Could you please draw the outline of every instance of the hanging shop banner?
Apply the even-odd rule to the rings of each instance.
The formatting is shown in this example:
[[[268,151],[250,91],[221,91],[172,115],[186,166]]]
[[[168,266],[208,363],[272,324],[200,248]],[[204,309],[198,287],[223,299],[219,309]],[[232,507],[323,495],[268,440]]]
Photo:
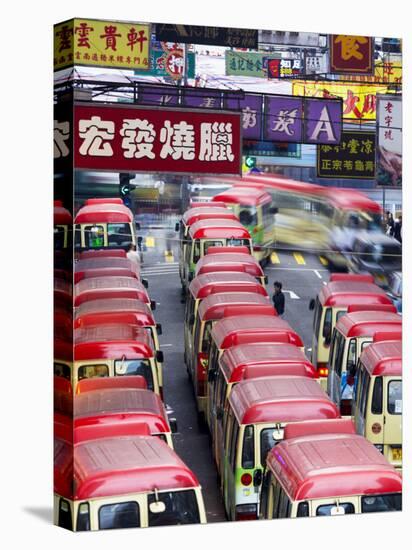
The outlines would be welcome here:
[[[54,26],[54,69],[56,70],[75,65],[80,65],[127,69],[149,69],[149,63],[150,25],[137,23],[83,19],[73,19]]]
[[[384,95],[378,97],[377,136],[378,134],[377,161],[377,182],[379,185],[392,186],[402,186],[402,97],[394,95]]]
[[[269,79],[289,78],[301,76],[303,72],[303,65],[301,59],[274,59],[266,58],[267,75]]]
[[[268,53],[246,52],[240,52],[227,50],[225,53],[225,74],[228,76],[249,76],[254,77],[267,78],[267,71],[265,61],[268,57]]]
[[[351,132],[344,130],[342,133],[341,143],[338,145],[318,145],[317,150],[317,176],[328,178],[345,178],[368,179],[374,179],[375,175],[375,133],[359,131]]]
[[[280,157],[291,158],[301,158],[301,145],[296,143],[280,143],[265,141],[244,140],[243,141],[243,155],[246,156]]]
[[[226,98],[225,101],[225,108],[232,110],[242,110],[242,131],[243,139],[257,140],[261,140],[262,126],[263,100],[263,95],[245,94],[244,99]]]
[[[402,84],[402,59],[400,55],[394,54],[389,54],[388,58],[383,60],[375,61],[374,70],[374,76],[366,75],[339,75],[337,79],[341,80],[357,82],[380,83]]]
[[[195,52],[187,52],[185,59],[184,44],[168,43],[162,42],[159,48],[152,47],[150,54],[150,68],[146,71],[135,70],[134,73],[136,75],[163,77],[169,77],[178,80],[182,78],[186,62],[186,76],[191,79],[195,78]]]
[[[263,140],[315,144],[320,143],[336,144],[340,142],[342,123],[342,104],[340,100],[329,99],[321,100],[309,98],[286,96],[267,96],[265,98],[265,114],[264,135]]]
[[[200,110],[133,107],[114,105],[76,104],[74,110],[74,160],[76,169],[135,172],[144,171],[152,172],[240,174],[242,157],[241,144],[241,114],[223,111],[215,112]]]
[[[258,49],[258,30],[220,27],[211,27],[191,25],[168,24],[156,23],[155,27],[156,35],[156,40],[162,41],[209,45]]]
[[[373,75],[373,67],[374,55],[373,38],[365,36],[345,35],[330,35],[330,73],[337,74],[358,74]]]
[[[388,89],[387,85],[376,85],[356,84],[320,82],[297,81],[292,83],[292,87],[293,95],[300,96],[326,98],[342,98],[343,102],[343,110],[342,115],[344,119],[361,120],[376,120],[376,100],[377,94],[386,93]]]

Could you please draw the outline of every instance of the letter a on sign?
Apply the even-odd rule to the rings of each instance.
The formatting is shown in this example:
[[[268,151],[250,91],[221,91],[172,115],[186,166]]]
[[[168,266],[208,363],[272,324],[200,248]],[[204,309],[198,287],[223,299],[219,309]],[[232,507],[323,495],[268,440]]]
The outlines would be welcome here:
[[[336,138],[334,134],[332,125],[327,107],[328,106],[324,106],[319,116],[319,118],[312,133],[309,136],[309,141],[317,142],[321,141],[322,142],[336,142]],[[319,140],[319,135],[322,133],[326,133],[322,135],[323,139]],[[326,134],[326,140],[324,135]]]

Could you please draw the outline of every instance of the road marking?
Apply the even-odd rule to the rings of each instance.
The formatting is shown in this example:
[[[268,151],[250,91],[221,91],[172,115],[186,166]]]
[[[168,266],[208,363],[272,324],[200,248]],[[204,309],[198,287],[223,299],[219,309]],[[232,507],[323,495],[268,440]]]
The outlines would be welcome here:
[[[294,252],[293,255],[295,259],[296,262],[300,265],[306,265],[305,259],[304,258],[300,253]]]
[[[160,347],[173,347],[173,344],[161,344]]]
[[[279,264],[280,262],[280,260],[276,252],[272,252],[271,257],[270,255],[270,260],[272,264]]]
[[[148,236],[146,236],[145,243],[148,248],[154,248],[155,246],[155,241],[154,237]]]
[[[328,261],[327,259],[322,256],[319,256],[320,262],[323,264],[321,265],[327,266],[329,262]]]
[[[327,285],[327,282],[325,281],[322,282],[324,283],[322,284]]]
[[[317,276],[318,278],[322,279],[322,277],[319,272],[318,270],[314,270],[314,272]]]
[[[297,294],[290,290],[283,290],[284,293],[288,293],[289,294],[291,299],[298,299],[299,301],[300,297]]]
[[[286,270],[301,271],[315,271],[315,269],[313,268],[307,268],[301,267],[303,268],[295,267],[268,267],[264,269],[267,270],[271,270],[282,271]],[[328,269],[323,269],[321,268],[316,271],[328,271]]]
[[[166,263],[174,263],[174,259],[173,252],[171,252],[165,251],[165,259]]]

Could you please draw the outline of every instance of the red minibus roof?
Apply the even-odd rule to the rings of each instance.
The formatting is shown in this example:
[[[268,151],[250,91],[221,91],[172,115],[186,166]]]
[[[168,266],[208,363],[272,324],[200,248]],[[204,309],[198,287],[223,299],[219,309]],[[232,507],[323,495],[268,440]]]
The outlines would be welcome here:
[[[283,343],[264,343],[262,344],[243,344],[229,348],[219,359],[220,366],[228,382],[236,382],[242,379],[255,377],[291,374],[289,375],[306,376],[314,378],[318,376],[315,368],[310,362],[300,348],[291,344]]]
[[[80,260],[75,263],[74,271],[75,271],[74,277],[75,283],[84,278],[109,275],[108,276],[116,275],[119,276],[131,276],[136,278],[140,278],[140,271],[139,266],[136,262],[132,261],[127,258],[107,257],[99,257],[95,258],[92,258]]]
[[[239,424],[249,424],[271,422],[290,422],[314,419],[321,419],[336,418],[340,416],[338,409],[321,387],[317,381],[306,377],[274,376],[240,381],[232,390],[229,396],[229,402]]]
[[[120,249],[100,249],[98,250],[88,250],[82,251],[79,255],[80,260],[87,259],[105,257],[110,257],[127,258],[126,250]]]
[[[347,307],[352,304],[392,304],[392,302],[382,289],[375,284],[371,283],[354,281],[343,281],[339,280],[330,282],[323,286],[319,294],[319,300],[322,305],[326,307]]]
[[[116,204],[105,202],[101,203],[87,204],[80,209],[75,217],[75,223],[80,224],[116,223],[132,223],[134,219],[132,211],[123,204],[116,203]]]
[[[73,362],[74,353],[73,348],[73,342],[65,339],[55,337],[53,342],[54,344],[54,361],[57,362],[62,361],[69,362]]]
[[[250,248],[246,246],[238,246],[237,245],[235,253],[233,248],[234,247],[226,246],[209,246],[207,250],[206,255],[217,254],[232,253],[230,254],[236,253],[234,254],[246,254],[250,256],[251,256]]]
[[[189,234],[192,239],[250,239],[250,235],[246,228],[238,221],[232,220],[224,220],[213,219],[209,220],[202,220],[195,223],[189,228]]]
[[[369,336],[373,337],[375,332],[393,331],[395,329],[402,326],[402,319],[400,315],[393,313],[383,311],[378,313],[374,311],[362,311],[343,315],[336,324],[336,329],[343,334],[346,338],[354,337]]]
[[[135,375],[131,376],[104,377],[100,378],[96,377],[78,381],[76,389],[77,394],[99,390],[105,389],[122,388],[147,389],[147,383],[145,378],[140,375]]]
[[[140,300],[147,304],[151,303],[146,289],[139,280],[131,277],[122,277],[112,276],[110,277],[99,277],[82,279],[75,286],[75,299],[74,304],[76,308],[85,302],[97,299],[127,298]]]
[[[71,213],[67,209],[63,207],[62,203],[59,201],[55,201],[54,204],[54,225],[67,225],[71,226],[73,222],[73,219]],[[58,204],[55,203],[60,203]]]
[[[220,193],[211,199],[213,203],[215,199],[218,201],[222,201],[226,203],[233,203],[248,206],[256,206],[271,203],[272,200],[270,195],[266,192],[253,187],[245,187],[232,187]]]
[[[203,299],[211,294],[238,292],[251,292],[267,296],[268,295],[264,287],[252,276],[246,273],[240,272],[218,272],[216,273],[209,273],[197,276],[191,282],[189,286],[189,290],[194,299]]]
[[[238,217],[232,211],[228,209],[224,209],[220,207],[213,207],[212,203],[210,207],[197,207],[191,208],[184,213],[182,217],[182,221],[186,226],[190,226],[197,222],[201,220],[222,219],[233,220],[238,221]]]
[[[74,282],[76,283],[83,279],[92,278],[114,276],[130,277],[133,278],[140,279],[140,274],[139,269],[133,266],[129,269],[120,267],[111,268],[107,267],[107,268],[90,269],[80,272],[75,272],[74,277]]]
[[[267,296],[263,296],[259,294],[250,292],[231,292],[233,293],[216,294],[212,294],[203,299],[198,308],[198,314],[201,321],[215,320],[232,315],[249,315],[254,312],[257,314],[271,316],[276,315],[276,311]]]
[[[372,343],[364,349],[360,357],[360,360],[371,376],[402,376],[402,341],[387,341],[385,342]]]
[[[267,462],[268,466],[276,476],[286,492],[293,501],[311,499],[392,493],[402,492],[402,483],[401,476],[387,460],[374,446],[362,436],[354,434],[342,433],[321,435],[312,435],[281,441],[268,453]]]
[[[397,310],[394,304],[352,304],[347,307],[347,312],[350,313],[362,311],[384,311],[388,312],[397,313]]]
[[[168,445],[156,437],[138,436],[128,436],[126,437],[107,438],[96,441],[88,441],[75,445],[74,458],[74,472],[75,500],[83,500],[102,497],[118,496],[136,493],[154,492],[155,487],[158,491],[199,487],[199,482],[194,474]]]
[[[199,260],[196,265],[195,275],[198,276],[205,273],[224,271],[234,271],[247,273],[255,277],[263,277],[264,273],[262,268],[257,260],[251,254],[238,253],[235,252],[231,253],[227,253],[206,255]]]
[[[286,321],[277,316],[245,315],[244,316],[230,317],[222,319],[216,323],[212,330],[211,335],[218,349],[226,349],[232,346],[249,343],[289,343],[299,347],[303,347],[303,343],[300,337],[291,327]]]
[[[133,322],[131,316],[125,317],[130,320],[125,322],[131,322],[143,326],[154,326],[156,323],[151,310],[143,301],[135,299],[123,298],[109,298],[107,299],[98,299],[82,303],[76,310],[75,318],[76,324],[80,325],[84,324],[86,316],[92,315],[96,318],[103,315],[107,319],[112,319],[119,323],[125,314],[133,314]]]
[[[170,431],[165,408],[159,396],[147,389],[124,388],[108,388],[76,395],[74,403],[74,415],[75,443],[81,440],[128,435],[133,435],[133,430],[144,424],[148,427],[151,435]]]
[[[53,416],[53,435],[54,439],[58,439],[63,440],[69,444],[73,444],[73,419],[72,415],[63,414],[57,411],[54,411]]]
[[[145,330],[133,325],[109,324],[111,325],[103,325],[87,326],[83,328],[76,328],[74,332],[75,347],[74,352],[74,357],[76,361],[82,360],[115,359],[121,360],[124,356],[126,360],[138,358],[152,358],[154,353],[149,335]]]
[[[73,499],[73,466],[74,448],[72,442],[73,436],[72,434],[70,441],[65,438],[60,438],[56,435],[54,438],[54,488],[55,493],[69,499]]]
[[[308,436],[324,434],[335,434],[339,433],[354,434],[356,433],[356,429],[354,423],[351,418],[336,418],[338,419],[318,420],[313,420],[288,424],[285,428],[284,435],[284,439],[290,439],[304,436]]]
[[[212,201],[205,201],[201,200],[197,201],[191,198],[190,203],[190,208],[209,207],[213,206],[214,208],[218,207],[221,208],[225,208],[227,209],[226,203],[214,201],[212,205]]]
[[[374,277],[370,274],[364,274],[342,273],[334,273],[330,275],[329,282],[344,281],[361,282],[374,283]]]
[[[325,188],[325,194],[333,206],[345,210],[354,211],[356,210],[369,211],[377,213],[381,213],[382,209],[379,204],[374,201],[361,192],[353,190],[339,188],[339,191],[335,188]]]
[[[247,186],[255,187],[259,188],[264,187],[268,190],[279,190],[303,193],[308,194],[314,194],[318,195],[320,193],[324,196],[326,188],[319,185],[289,179],[281,175],[257,174],[247,174],[237,177],[225,177],[219,176],[219,180],[221,183],[225,183],[240,187]],[[209,182],[207,177],[202,181]],[[212,183],[214,178],[209,178]]]
[[[383,332],[379,331],[374,333],[373,341],[374,343],[392,340],[397,341],[401,341],[402,339],[402,327],[400,327],[400,330],[391,331],[387,332]]]

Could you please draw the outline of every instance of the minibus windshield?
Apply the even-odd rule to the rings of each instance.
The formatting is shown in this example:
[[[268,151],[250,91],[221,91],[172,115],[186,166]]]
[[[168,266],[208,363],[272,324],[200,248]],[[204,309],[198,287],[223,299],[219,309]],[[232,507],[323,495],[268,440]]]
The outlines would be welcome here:
[[[89,225],[84,227],[84,232],[85,246],[88,248],[96,248],[104,246],[104,227],[101,225]]]
[[[137,359],[132,360],[115,360],[114,364],[115,370],[115,376],[130,376],[139,375],[144,377],[146,381],[148,389],[154,391],[153,377],[151,368],[149,360]]]
[[[104,505],[99,508],[99,529],[110,529],[123,528],[140,527],[140,512],[138,503],[134,501],[124,502]]]
[[[189,490],[187,491],[178,491],[157,493],[157,500],[155,494],[149,494],[148,498],[149,512],[148,510],[149,522],[149,526],[160,526],[182,524],[200,523],[199,512],[195,490]],[[157,501],[165,503],[165,511],[154,513],[150,509],[150,505]]]
[[[132,243],[132,238],[131,234],[130,225],[126,223],[108,223],[107,227],[108,237],[108,246],[116,246],[123,245],[128,243]]]
[[[395,414],[399,415],[402,414],[402,380],[391,380],[388,384],[388,393],[387,406],[389,414]]]
[[[83,365],[78,368],[78,380],[79,380],[97,377],[105,377],[109,376],[109,369],[107,365],[103,364],[97,364],[93,365],[89,364],[90,365]]]
[[[362,497],[361,501],[362,513],[376,512],[380,512],[401,511],[402,507],[402,496],[399,492],[395,494],[379,495],[370,495]]]

